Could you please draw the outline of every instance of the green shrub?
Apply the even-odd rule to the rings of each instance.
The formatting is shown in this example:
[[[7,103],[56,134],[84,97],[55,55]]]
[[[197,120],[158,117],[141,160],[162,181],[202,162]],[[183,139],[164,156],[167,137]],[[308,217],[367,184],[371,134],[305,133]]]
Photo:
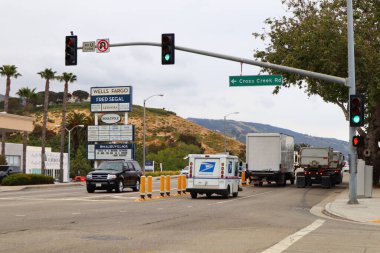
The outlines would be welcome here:
[[[145,175],[146,176],[159,177],[157,176],[165,175],[163,176],[170,175],[179,175],[180,173],[180,171],[166,171],[160,172],[161,171],[157,172],[146,172]]]
[[[30,184],[30,178],[28,174],[13,174],[4,178],[1,183],[3,185],[9,186],[22,185],[26,185]]]
[[[30,174],[30,178],[31,184],[53,184],[54,182],[54,178],[50,176],[41,175],[37,174]]]
[[[54,178],[49,176],[33,174],[13,174],[9,176],[8,176],[2,180],[1,184],[5,186],[28,185],[41,184],[53,184],[54,182]]]

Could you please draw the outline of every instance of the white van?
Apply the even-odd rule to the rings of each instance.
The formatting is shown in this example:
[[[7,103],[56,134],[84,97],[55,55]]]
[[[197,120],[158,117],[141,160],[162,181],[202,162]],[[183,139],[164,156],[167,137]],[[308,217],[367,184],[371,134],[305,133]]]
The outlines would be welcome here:
[[[238,175],[239,171],[239,160],[237,156],[222,154],[209,155],[201,154],[189,154],[189,170],[186,191],[190,193],[192,198],[196,198],[198,194],[205,194],[208,198],[213,194],[218,194],[228,198],[231,194],[234,198],[238,196],[239,184],[240,180]]]

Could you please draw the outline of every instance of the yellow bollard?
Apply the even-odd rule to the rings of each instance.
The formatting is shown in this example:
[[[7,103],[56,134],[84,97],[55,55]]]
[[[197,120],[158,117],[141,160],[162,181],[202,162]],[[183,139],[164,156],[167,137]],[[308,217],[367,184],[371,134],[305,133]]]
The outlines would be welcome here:
[[[242,173],[241,179],[243,187],[244,186],[246,185],[246,173],[244,170]]]
[[[148,185],[147,183],[147,194],[148,198],[151,198],[152,196],[152,176],[148,176],[147,181]]]
[[[165,183],[164,177],[162,174],[160,177],[160,193],[161,197],[164,197],[165,192],[164,191],[164,185],[165,187],[164,183]]]
[[[146,178],[145,176],[141,176],[140,183],[140,195],[142,199],[145,199],[145,184]]]
[[[170,196],[170,178],[171,180],[170,176],[166,176],[166,195],[169,196]]]
[[[178,179],[177,182],[177,193],[180,194],[181,194],[182,190],[182,184],[181,186],[182,181],[181,176],[180,174],[177,179]]]
[[[186,175],[182,175],[182,185],[181,183],[182,187],[182,191],[185,195],[186,193]]]

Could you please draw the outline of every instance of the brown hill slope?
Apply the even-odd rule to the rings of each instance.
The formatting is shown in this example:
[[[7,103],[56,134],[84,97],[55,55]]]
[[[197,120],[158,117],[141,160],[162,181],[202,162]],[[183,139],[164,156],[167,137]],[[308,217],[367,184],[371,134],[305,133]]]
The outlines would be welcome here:
[[[194,136],[201,145],[205,152],[209,154],[224,152],[224,135],[218,132],[212,131],[178,116],[175,113],[161,109],[146,108],[146,144],[149,145],[151,144],[160,145],[170,142],[175,142],[181,134]],[[140,106],[133,106],[133,111],[128,114],[128,123],[135,125],[135,141],[138,145],[142,143],[143,115],[143,108]],[[60,122],[61,123],[61,106],[54,106],[49,109],[47,128],[58,133]],[[231,154],[238,155],[242,158],[244,157],[245,145],[227,136],[227,149]],[[83,113],[88,116],[92,115],[89,110],[89,104],[79,104],[81,105],[70,104],[68,110],[68,114],[75,112],[76,113]],[[34,115],[36,119],[36,124],[42,125],[42,113],[39,112]],[[121,122],[124,122],[124,114],[120,114],[122,118]]]

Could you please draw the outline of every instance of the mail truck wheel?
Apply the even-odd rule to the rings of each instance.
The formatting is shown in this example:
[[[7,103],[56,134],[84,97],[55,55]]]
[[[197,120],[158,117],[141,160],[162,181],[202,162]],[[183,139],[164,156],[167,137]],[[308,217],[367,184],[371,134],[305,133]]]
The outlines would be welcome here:
[[[191,198],[194,199],[198,198],[197,197],[197,193],[195,192],[191,192],[190,195],[191,193]]]
[[[230,195],[230,187],[228,186],[223,196],[225,199],[228,199]]]

